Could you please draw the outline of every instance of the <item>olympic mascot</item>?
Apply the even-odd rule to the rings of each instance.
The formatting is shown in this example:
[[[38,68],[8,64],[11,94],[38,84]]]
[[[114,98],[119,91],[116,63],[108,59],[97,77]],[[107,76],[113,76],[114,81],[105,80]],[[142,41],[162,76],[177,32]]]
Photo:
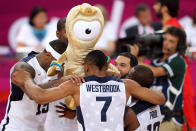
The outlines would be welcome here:
[[[73,7],[69,12],[66,19],[66,31],[68,39],[68,45],[67,49],[61,56],[57,61],[52,62],[50,67],[47,72],[48,76],[52,76],[57,74],[58,72],[63,70],[62,66],[64,63],[64,74],[65,76],[74,74],[84,76],[84,65],[83,67],[85,57],[89,52],[93,50],[96,43],[100,37],[102,33],[104,26],[104,20],[101,10],[96,7],[90,5],[86,3],[84,3],[84,4]],[[75,110],[74,102],[72,98],[73,97],[68,97],[65,99],[67,105],[70,109]],[[118,70],[111,64],[109,64],[108,73],[111,74],[120,74]]]

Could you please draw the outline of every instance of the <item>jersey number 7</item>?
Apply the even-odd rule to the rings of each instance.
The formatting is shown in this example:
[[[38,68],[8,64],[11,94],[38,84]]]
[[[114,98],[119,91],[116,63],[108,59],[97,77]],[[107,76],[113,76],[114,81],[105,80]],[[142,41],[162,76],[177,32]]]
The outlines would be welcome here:
[[[105,101],[105,103],[101,111],[101,122],[106,122],[107,120],[106,113],[112,101],[112,97],[111,96],[109,97],[96,97],[96,101]]]

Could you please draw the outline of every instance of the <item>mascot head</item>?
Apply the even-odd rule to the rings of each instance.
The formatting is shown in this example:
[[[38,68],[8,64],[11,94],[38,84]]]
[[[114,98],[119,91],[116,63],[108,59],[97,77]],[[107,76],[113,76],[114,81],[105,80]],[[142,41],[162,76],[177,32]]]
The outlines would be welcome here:
[[[84,4],[73,7],[69,12],[67,16],[66,25],[66,32],[68,37],[69,43],[69,45],[80,49],[86,49],[93,48],[100,37],[102,33],[104,25],[104,19],[102,13],[99,8],[92,6],[86,3],[84,3]]]

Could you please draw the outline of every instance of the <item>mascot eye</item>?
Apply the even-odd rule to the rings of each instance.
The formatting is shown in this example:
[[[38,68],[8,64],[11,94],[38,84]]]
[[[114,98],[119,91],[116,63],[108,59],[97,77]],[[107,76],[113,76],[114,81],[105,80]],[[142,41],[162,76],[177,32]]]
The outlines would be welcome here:
[[[88,22],[80,20],[81,21],[78,21],[75,23],[73,28],[75,36],[79,39],[88,41],[91,40],[95,39],[99,34],[101,29],[101,24],[97,21]]]

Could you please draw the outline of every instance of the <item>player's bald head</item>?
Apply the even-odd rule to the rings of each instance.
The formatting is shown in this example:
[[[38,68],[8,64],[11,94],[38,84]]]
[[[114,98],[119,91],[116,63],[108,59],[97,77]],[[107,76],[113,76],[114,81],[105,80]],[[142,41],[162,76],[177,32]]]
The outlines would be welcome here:
[[[153,84],[154,78],[152,70],[145,66],[141,65],[138,65],[134,67],[131,69],[129,76],[128,74],[128,78],[133,80],[137,82],[142,86],[144,87],[151,88],[149,87]]]

